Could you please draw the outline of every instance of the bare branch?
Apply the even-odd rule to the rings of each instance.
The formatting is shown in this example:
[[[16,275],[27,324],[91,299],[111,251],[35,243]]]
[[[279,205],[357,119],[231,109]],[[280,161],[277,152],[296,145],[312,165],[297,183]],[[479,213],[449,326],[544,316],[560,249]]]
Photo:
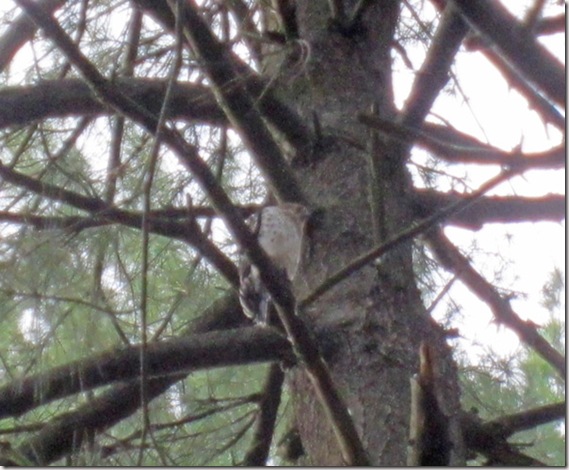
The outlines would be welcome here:
[[[0,38],[0,71],[3,71],[23,45],[30,41],[37,29],[35,23],[24,13],[23,13],[15,19]],[[51,14],[61,7],[67,0],[44,0],[39,2],[47,14]]]
[[[136,412],[140,406],[140,380],[135,380],[129,383],[118,385],[73,411],[60,416],[52,423],[43,427],[42,431],[18,448],[19,452],[30,457],[34,462],[47,464],[54,461],[64,455],[68,454],[90,436],[109,428]],[[183,335],[200,334],[211,331],[232,329],[242,325],[244,318],[236,295],[228,294],[215,301],[209,308],[182,333]],[[177,375],[173,375],[150,379],[147,385],[147,394],[149,400],[157,397],[165,392],[170,386],[186,377],[186,373]]]
[[[417,127],[422,123],[441,90],[448,81],[450,68],[453,62],[458,49],[469,29],[467,25],[453,7],[449,3],[444,11],[442,19],[434,37],[425,60],[415,80],[404,109],[401,121],[405,126]]]
[[[483,426],[485,428],[494,430],[499,429],[499,431],[504,437],[508,437],[515,433],[534,428],[540,425],[555,421],[565,419],[567,407],[565,402],[562,402],[543,406],[498,418],[487,422]]]
[[[539,466],[544,467],[545,463],[521,453],[512,444],[508,443],[506,437],[502,435],[496,427],[490,427],[483,423],[478,416],[472,413],[462,413],[461,418],[461,427],[468,449],[481,454],[487,458],[486,466],[517,466],[521,467],[532,466]]]
[[[477,230],[487,223],[507,223],[547,221],[560,222],[565,219],[565,195],[549,195],[538,198],[510,197],[481,197],[477,202],[458,213],[451,215],[447,220],[448,224],[461,226],[465,228]],[[416,189],[413,198],[417,215],[424,217],[435,213],[439,210],[464,198],[462,194],[453,192],[443,193],[428,189]]]
[[[273,330],[249,327],[238,329],[195,334],[159,342],[148,342],[145,353],[147,378],[185,374],[197,370],[214,367],[221,367],[251,363],[277,361],[285,358],[289,361],[294,361],[288,340]],[[0,388],[0,418],[20,416],[30,410],[64,397],[114,383],[135,380],[140,376],[140,345],[133,345],[123,349],[109,351],[54,368],[46,372],[16,380]]]
[[[112,111],[99,101],[87,83],[78,79],[63,79],[51,81],[42,81],[33,86],[15,87],[7,87],[0,89],[0,128],[25,124],[52,117],[81,116],[94,116],[108,114]],[[199,121],[206,124],[219,125],[227,123],[227,119],[217,104],[213,95],[207,87],[190,83],[175,83],[172,88],[172,102],[168,110],[168,118],[189,121]],[[112,82],[118,92],[133,101],[139,103],[151,112],[158,114],[168,84],[162,80],[118,78]]]
[[[480,34],[496,45],[505,58],[510,62],[533,83],[545,93],[560,106],[565,106],[565,73],[563,65],[543,46],[534,38],[532,34],[509,13],[500,3],[483,0],[473,2],[469,0],[452,0],[463,16]]]
[[[451,128],[430,123],[424,123],[421,129],[414,128],[396,123],[392,121],[368,114],[361,114],[357,117],[362,123],[379,131],[391,138],[408,143],[415,141],[420,146],[432,152],[449,162],[464,163],[489,164],[528,169],[556,169],[565,167],[565,149],[563,145],[541,152],[524,154],[519,151],[507,152],[484,143],[468,135]]]
[[[538,333],[535,325],[531,322],[522,320],[513,310],[508,300],[502,297],[493,286],[474,269],[466,258],[445,236],[440,229],[426,234],[430,247],[441,264],[448,270],[452,272],[483,301],[489,305],[497,322],[506,325],[515,332],[524,343],[533,349],[565,379],[566,375],[566,368],[565,359],[562,354],[557,351]]]
[[[244,459],[243,465],[247,467],[256,466],[262,466],[266,465],[271,445],[274,435],[278,409],[281,401],[282,387],[284,380],[284,373],[280,364],[271,364],[265,386],[264,385],[263,396],[259,404],[259,413],[257,419],[251,446]]]
[[[268,122],[281,131],[291,145],[300,152],[311,152],[314,138],[312,130],[299,118],[298,114],[274,95],[269,83],[255,72],[228,49],[224,49],[224,58],[231,67],[239,74],[238,81],[243,83]],[[152,0],[131,0],[137,5],[147,12],[167,30],[173,33],[175,23],[173,14],[166,3]]]
[[[206,73],[210,79],[215,93],[234,128],[239,134],[271,186],[278,200],[282,202],[288,202],[307,203],[292,172],[275,140],[270,133],[257,108],[242,81],[233,69],[230,58],[226,52],[225,47],[217,40],[196,10],[195,6],[188,5],[182,10],[184,31],[195,52],[201,60]]]
[[[541,19],[536,25],[535,31],[540,35],[549,35],[554,34],[561,33],[565,32],[566,17],[564,13],[556,16]]]

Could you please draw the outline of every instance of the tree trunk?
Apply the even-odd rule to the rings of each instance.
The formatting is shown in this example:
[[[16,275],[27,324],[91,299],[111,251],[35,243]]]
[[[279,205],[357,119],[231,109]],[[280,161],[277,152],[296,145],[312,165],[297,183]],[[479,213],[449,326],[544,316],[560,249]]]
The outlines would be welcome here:
[[[395,113],[391,79],[390,44],[398,18],[399,6],[397,1],[374,2],[364,10],[360,21],[350,30],[343,30],[342,24],[331,22],[328,2],[321,0],[296,1],[296,17],[301,44],[308,49],[306,61],[287,76],[280,75],[280,92],[297,105],[300,113],[308,118],[314,115],[322,131],[317,149],[310,159],[297,175],[311,203],[323,213],[311,232],[303,269],[296,281],[297,298],[301,299],[325,279],[359,255],[408,227],[412,220],[407,201],[413,186],[398,145],[380,142],[371,149],[369,132],[357,121],[358,113],[369,112],[372,106],[381,117],[393,118]],[[384,466],[406,465],[410,400],[410,378],[418,369],[418,348],[422,340],[436,348],[446,365],[447,414],[458,411],[457,375],[441,328],[428,317],[415,281],[411,244],[406,244],[350,276],[301,313],[313,328],[338,390],[346,402],[372,464]],[[298,370],[289,374],[298,428],[310,463],[316,465],[342,465],[342,460],[333,433],[304,375]],[[464,463],[459,436],[455,433],[453,463]],[[370,151],[355,147],[349,140],[356,140]],[[371,169],[370,157],[375,159],[376,177]]]

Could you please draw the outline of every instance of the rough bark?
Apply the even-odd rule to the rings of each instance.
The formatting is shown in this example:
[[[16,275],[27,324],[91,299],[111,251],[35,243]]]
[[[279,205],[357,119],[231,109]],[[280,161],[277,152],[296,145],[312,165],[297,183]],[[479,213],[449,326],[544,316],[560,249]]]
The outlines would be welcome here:
[[[295,101],[302,116],[316,115],[323,134],[321,150],[309,167],[297,173],[310,202],[322,210],[322,217],[312,233],[310,256],[297,283],[298,296],[302,298],[327,277],[374,245],[369,197],[370,180],[366,154],[336,137],[344,132],[365,143],[368,133],[355,117],[375,103],[380,116],[391,119],[394,115],[390,73],[389,43],[398,17],[398,2],[378,2],[365,9],[356,32],[344,33],[332,24],[326,1],[298,1],[297,18],[300,36],[310,46],[310,58],[301,74],[293,79],[284,78],[290,100]],[[453,414],[458,408],[458,392],[455,369],[449,359],[451,353],[445,345],[443,332],[427,315],[414,280],[411,245],[407,244],[384,257],[378,266],[367,266],[341,283],[302,313],[311,322],[336,385],[347,404],[372,465],[405,465],[410,395],[409,379],[417,370],[417,350],[422,340],[432,344],[447,360],[447,412]],[[290,375],[296,410],[296,421],[311,463],[319,465],[341,465],[342,460],[332,432],[302,371],[294,371]],[[382,186],[382,233],[379,242],[407,227],[413,218],[406,201],[412,187],[403,155],[390,154],[390,146],[383,146],[375,151],[382,171],[373,183]],[[462,461],[460,440],[455,432],[455,462]]]

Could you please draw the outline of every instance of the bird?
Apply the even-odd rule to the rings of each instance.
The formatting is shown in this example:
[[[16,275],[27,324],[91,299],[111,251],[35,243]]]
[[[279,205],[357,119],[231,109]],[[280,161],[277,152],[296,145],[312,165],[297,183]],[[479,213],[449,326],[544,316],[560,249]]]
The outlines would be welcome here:
[[[279,205],[265,207],[250,217],[247,222],[256,236],[259,244],[274,264],[276,268],[282,271],[290,281],[294,279],[298,271],[301,259],[304,234],[307,222],[310,216],[310,212],[305,206],[295,203],[284,203]],[[266,325],[270,323],[270,313],[272,302],[269,292],[261,280],[258,268],[252,264],[245,255],[241,254],[239,265],[239,298],[244,314],[257,324]]]

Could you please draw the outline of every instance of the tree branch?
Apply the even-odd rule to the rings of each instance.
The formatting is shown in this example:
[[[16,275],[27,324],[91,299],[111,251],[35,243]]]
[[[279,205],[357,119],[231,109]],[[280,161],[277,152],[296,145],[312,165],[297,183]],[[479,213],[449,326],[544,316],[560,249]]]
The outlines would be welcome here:
[[[278,145],[270,133],[255,104],[239,76],[235,73],[225,47],[218,41],[198,13],[197,8],[193,3],[189,2],[182,12],[183,16],[184,32],[200,61],[212,84],[213,91],[233,126],[251,153],[258,166],[269,182],[278,200],[282,202],[287,202],[307,203],[298,184]]]
[[[167,128],[162,130],[163,140],[177,156],[181,162],[194,176],[231,232],[253,264],[259,269],[260,277],[274,301],[279,317],[300,360],[306,367],[306,372],[327,415],[331,422],[346,464],[358,465],[366,465],[368,460],[351,418],[333,383],[326,365],[320,356],[318,350],[305,325],[295,312],[295,301],[288,284],[284,282],[274,282],[282,277],[259,246],[257,241],[205,162],[200,158],[196,149],[183,140],[176,131]],[[118,111],[139,123],[150,133],[155,133],[157,122],[156,116],[120,94],[116,90],[85,57],[55,21],[46,15],[31,0],[14,0],[27,11],[42,28],[45,34],[56,43],[58,47],[91,85],[99,97]],[[228,78],[221,73],[223,79]]]
[[[530,31],[521,24],[498,2],[493,2],[486,0],[473,1],[469,0],[452,0],[470,25],[497,47],[507,60],[511,63],[533,83],[542,90],[554,101],[561,106],[565,106],[565,73],[563,65],[543,46],[534,38]]]
[[[24,188],[40,196],[67,204],[78,209],[92,213],[94,217],[90,219],[75,217],[58,218],[43,217],[25,214],[19,215],[0,213],[0,219],[9,220],[16,222],[27,223],[44,228],[52,228],[50,222],[61,223],[75,231],[88,227],[103,225],[110,223],[116,223],[138,229],[142,227],[142,214],[125,210],[121,210],[109,205],[99,198],[89,197],[49,184],[42,182],[4,166],[0,161],[0,177],[6,181]],[[148,222],[151,232],[180,240],[189,244],[197,250],[234,286],[238,285],[238,274],[234,263],[213,243],[203,234],[197,223],[190,218],[190,223],[179,222],[160,217],[151,217]]]
[[[390,138],[409,144],[414,141],[420,146],[441,158],[452,163],[465,163],[488,164],[528,169],[552,169],[565,168],[565,146],[561,145],[547,151],[524,154],[519,151],[507,152],[484,143],[468,135],[451,128],[431,123],[424,123],[421,128],[415,128],[399,124],[393,121],[368,114],[359,114],[358,120],[368,126],[383,133]]]
[[[4,70],[16,54],[24,44],[31,40],[37,29],[37,27],[30,17],[23,13],[13,20],[0,39],[0,72]],[[44,0],[39,2],[46,13],[50,15],[62,6],[67,0]]]
[[[36,85],[7,87],[0,89],[0,128],[11,126],[28,124],[35,121],[53,117],[80,116],[95,116],[109,114],[111,110],[97,99],[89,85],[81,79],[68,79],[39,81]],[[189,121],[199,121],[206,124],[219,125],[227,123],[227,119],[217,104],[211,91],[205,86],[189,83],[175,83],[172,87],[172,102],[168,109],[168,118]],[[118,78],[112,81],[117,92],[140,104],[153,113],[158,114],[167,86],[167,81],[136,78]]]
[[[271,445],[274,435],[278,410],[281,401],[282,387],[285,376],[281,364],[271,364],[263,392],[263,396],[259,406],[259,413],[257,419],[251,446],[244,459],[243,465],[247,467],[262,466],[266,465]]]
[[[565,358],[548,343],[537,331],[533,323],[521,320],[511,307],[509,301],[501,296],[492,285],[481,276],[470,264],[466,257],[446,238],[441,229],[426,234],[429,245],[439,261],[446,269],[453,273],[482,300],[489,305],[497,322],[506,325],[515,332],[524,343],[533,349],[555,369],[564,380],[566,376],[566,369]]]
[[[239,74],[238,81],[243,83],[251,96],[255,98],[255,102],[268,122],[283,133],[290,144],[300,153],[312,151],[314,137],[312,131],[297,114],[290,107],[274,96],[273,92],[270,88],[270,84],[244,63],[228,49],[224,49],[225,58]],[[138,6],[148,13],[168,31],[173,34],[175,22],[174,17],[167,3],[150,0],[131,0]]]
[[[387,253],[403,243],[410,240],[428,230],[440,222],[463,210],[492,188],[512,176],[514,173],[504,172],[499,174],[482,185],[477,190],[466,196],[461,200],[442,209],[438,212],[412,225],[384,243],[359,256],[346,266],[337,271],[325,280],[318,286],[304,299],[299,304],[299,310],[307,307],[339,283],[371,262]]]
[[[482,427],[498,432],[506,438],[518,432],[534,428],[537,426],[545,424],[550,422],[564,419],[566,415],[566,402],[562,402],[543,406],[517,413],[505,416],[486,422]]]
[[[450,69],[460,45],[469,30],[468,26],[449,3],[445,9],[441,21],[430,46],[427,56],[414,82],[401,117],[401,123],[406,126],[417,127],[422,123],[442,89],[448,81]]]
[[[70,78],[57,80],[45,80],[31,86],[14,86],[2,88],[0,92],[0,128],[27,124],[49,118],[73,116],[97,116],[110,114],[111,110],[97,99],[92,90],[83,80]],[[167,118],[219,126],[228,125],[228,119],[219,106],[210,88],[198,84],[186,82],[179,82],[172,85],[172,102],[168,109]],[[279,130],[298,152],[304,152],[311,147],[311,137],[307,130],[297,124],[300,120],[294,113],[270,94],[257,76],[242,79],[265,117],[275,128]],[[113,79],[113,85],[120,94],[141,105],[153,113],[158,115],[167,85],[163,79],[123,78]]]
[[[560,222],[565,219],[565,207],[566,203],[564,195],[549,195],[538,198],[510,197],[493,196],[489,197],[482,197],[474,204],[455,214],[449,216],[446,222],[451,225],[455,225],[470,229],[477,230],[487,223],[507,223],[547,221]],[[456,203],[464,198],[464,194],[453,192],[443,193],[428,189],[416,189],[412,197],[415,212],[418,217],[427,217],[448,206]]]
[[[61,415],[48,425],[43,427],[41,431],[19,447],[18,452],[25,455],[38,464],[48,464],[68,454],[81,445],[88,437],[105,430],[134,414],[140,408],[140,383],[138,379],[129,383],[120,384],[71,412]],[[181,334],[187,335],[234,328],[243,324],[244,318],[236,295],[228,294],[217,300]],[[164,393],[171,385],[185,378],[187,373],[150,379],[147,385],[147,395],[149,401]]]
[[[294,360],[288,340],[270,329],[248,328],[194,334],[159,342],[148,343],[145,352],[147,376],[155,378],[161,376],[176,375],[206,368],[222,367],[259,362],[278,361],[285,358],[289,361]],[[34,408],[68,396],[117,382],[126,382],[136,379],[140,373],[140,345],[133,345],[119,350],[115,349],[51,369],[46,372],[14,381],[0,388],[0,418],[19,416]]]
[[[515,466],[519,467],[534,466],[539,466],[544,467],[545,463],[521,453],[511,444],[507,440],[500,432],[496,432],[497,428],[492,428],[483,423],[478,416],[472,413],[463,412],[461,416],[461,426],[466,445],[469,450],[482,454],[487,458],[486,466]]]

